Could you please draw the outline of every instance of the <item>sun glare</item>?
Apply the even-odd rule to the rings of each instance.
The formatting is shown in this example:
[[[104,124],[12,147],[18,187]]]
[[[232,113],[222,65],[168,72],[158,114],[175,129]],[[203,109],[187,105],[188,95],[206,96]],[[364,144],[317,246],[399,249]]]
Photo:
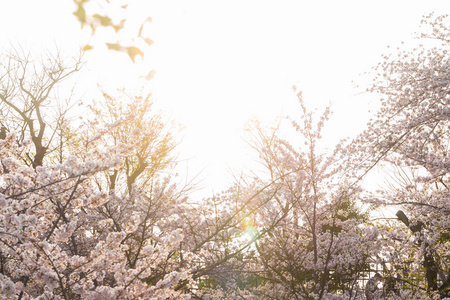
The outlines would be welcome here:
[[[255,227],[254,221],[247,217],[242,221],[244,231],[249,239],[252,240],[258,238],[259,234],[256,228]]]
[[[367,71],[379,61],[387,46],[409,38],[418,27],[422,15],[433,10],[439,11],[446,5],[445,1],[432,1],[426,4],[408,1],[408,13],[402,5],[406,2],[379,1],[372,4],[355,1],[337,2],[333,1],[319,2],[289,1],[276,2],[262,1],[196,1],[133,1],[128,8],[128,25],[133,29],[146,20],[151,20],[143,29],[142,33],[154,42],[133,65],[125,54],[106,50],[103,42],[115,39],[111,28],[99,30],[101,44],[85,55],[87,62],[81,86],[85,87],[85,97],[92,98],[98,84],[110,90],[124,87],[130,90],[144,88],[153,94],[155,105],[176,121],[185,126],[184,137],[179,150],[189,162],[190,173],[194,175],[201,171],[205,186],[217,191],[231,182],[230,170],[240,169],[250,162],[245,142],[241,138],[245,123],[252,119],[258,119],[268,125],[278,116],[289,115],[295,117],[299,114],[295,95],[290,88],[294,84],[302,91],[309,106],[322,108],[332,102],[335,116],[327,138],[330,145],[348,134],[353,134],[363,127],[369,116],[370,99],[360,94],[365,89],[358,89],[352,80],[364,86],[359,74]],[[35,42],[40,40],[48,44],[50,38],[63,49],[77,43],[95,43],[95,38],[86,37],[74,20],[66,20],[47,11],[36,14],[27,9],[23,13],[33,26],[23,24],[22,19],[1,12],[1,27],[10,29],[1,33],[2,40],[20,39],[31,36]],[[74,7],[58,5],[70,15]],[[119,37],[125,41],[131,41],[126,32]],[[39,5],[31,1],[32,7],[39,11]],[[402,22],[398,22],[398,15],[402,15]]]
[[[170,112],[175,119],[186,125],[184,151],[196,167],[193,172],[202,171],[206,186],[218,189],[228,184],[227,180],[230,170],[241,168],[248,162],[245,143],[241,139],[245,123],[252,119],[259,119],[265,124],[272,124],[277,116],[291,115],[295,118],[299,109],[291,86],[295,84],[304,91],[305,99],[311,106],[322,108],[332,102],[338,105],[343,128],[354,130],[362,126],[367,116],[367,105],[361,104],[353,95],[357,93],[351,80],[374,65],[385,44],[372,42],[374,29],[365,16],[356,16],[334,4],[327,10],[316,4],[307,5],[291,1],[273,4],[261,3],[256,1],[217,3],[201,1],[191,1],[175,7],[169,4],[149,5],[148,11],[154,11],[153,24],[147,28],[155,43],[149,54],[151,68],[157,70],[154,79],[149,83],[156,99],[165,110]],[[345,129],[338,130],[335,125],[329,143],[334,143],[345,134]],[[339,16],[331,7],[342,11]],[[379,18],[375,15],[368,15],[369,19]],[[349,115],[353,115],[352,122],[348,122]],[[359,122],[360,126],[355,126],[354,121]],[[369,8],[359,7],[368,12]],[[388,22],[384,26],[393,25]],[[358,22],[363,25],[355,26]]]

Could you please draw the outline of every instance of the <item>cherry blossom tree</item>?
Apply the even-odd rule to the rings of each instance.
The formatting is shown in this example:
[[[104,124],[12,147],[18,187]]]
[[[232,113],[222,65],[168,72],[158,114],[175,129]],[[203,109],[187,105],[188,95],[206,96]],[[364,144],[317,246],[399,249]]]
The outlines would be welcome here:
[[[267,173],[256,178],[244,180],[235,190],[235,199],[252,200],[246,205],[234,205],[242,208],[235,222],[235,233],[244,232],[241,243],[252,242],[239,262],[247,261],[246,266],[240,267],[242,272],[226,273],[228,281],[233,280],[240,290],[247,290],[258,297],[278,299],[327,299],[333,295],[340,294],[343,300],[362,296],[358,283],[361,273],[368,270],[370,260],[373,255],[372,248],[373,240],[377,237],[372,228],[365,228],[364,223],[368,216],[355,205],[360,191],[357,185],[339,181],[343,171],[339,169],[339,162],[333,152],[328,156],[320,153],[317,144],[321,137],[321,131],[330,113],[328,109],[316,123],[313,113],[307,111],[299,91],[298,95],[301,108],[300,122],[290,121],[301,138],[300,145],[290,143],[279,135],[278,127],[267,131],[257,124],[253,131],[253,146],[258,152]]]
[[[20,134],[16,137],[22,142],[26,139],[30,139],[34,146],[33,151],[27,152],[24,159],[35,168],[44,164],[44,157],[53,152],[57,149],[55,141],[62,138],[60,129],[72,104],[69,100],[60,99],[57,95],[57,90],[61,83],[79,70],[81,66],[80,58],[76,59],[65,59],[61,53],[52,54],[48,53],[45,57],[36,57],[20,48],[17,48],[1,56],[0,71],[0,94],[1,122],[5,133],[15,131]],[[51,105],[52,109],[47,108]]]
[[[113,200],[113,195],[98,191],[93,182],[93,177],[96,173],[119,167],[123,163],[121,157],[130,150],[126,145],[122,147],[98,149],[75,156],[71,156],[64,163],[46,167],[33,168],[20,163],[19,159],[24,149],[16,143],[16,137],[11,133],[0,144],[3,167],[1,179],[1,199],[2,208],[0,248],[1,258],[1,278],[2,294],[8,297],[24,298],[100,299],[146,297],[151,298],[183,297],[172,289],[178,281],[188,279],[188,274],[181,266],[179,255],[179,244],[184,236],[178,231],[160,233],[154,240],[148,238],[141,244],[142,248],[136,253],[130,249],[134,244],[127,241],[135,238],[140,226],[157,227],[141,219],[141,215],[126,216],[122,223],[114,226],[114,219],[108,218],[99,213],[99,207]],[[159,269],[161,265],[166,266],[162,275]]]
[[[448,16],[430,16],[423,21],[424,28],[420,38],[432,41],[434,47],[419,45],[416,49],[386,56],[376,69],[377,74],[370,90],[381,97],[381,109],[362,134],[348,144],[342,142],[330,151],[319,148],[323,128],[330,114],[329,108],[319,118],[305,107],[300,91],[297,95],[300,105],[300,118],[280,121],[277,127],[268,129],[257,123],[252,130],[252,144],[265,171],[242,177],[226,191],[205,199],[191,199],[189,184],[181,184],[173,168],[176,163],[174,129],[167,120],[153,110],[151,95],[128,95],[125,90],[115,94],[105,92],[90,105],[90,116],[76,123],[69,122],[68,113],[71,105],[61,102],[54,92],[58,85],[78,71],[81,62],[77,59],[68,64],[58,56],[51,56],[40,63],[15,51],[1,61],[0,86],[0,294],[5,299],[316,299],[364,299],[360,280],[372,270],[372,264],[380,264],[385,281],[377,296],[393,299],[418,299],[447,296],[450,288],[449,245],[449,116],[450,84],[448,46],[450,39]],[[367,195],[360,187],[361,179],[380,162],[396,168],[399,174],[391,173],[391,188]],[[123,22],[117,23],[105,15],[86,13],[88,1],[77,1],[76,17],[94,30],[100,26],[111,26],[122,31]],[[396,216],[387,221],[372,220],[361,199],[381,207],[396,207]],[[298,140],[288,140],[279,128],[287,123]]]
[[[133,109],[137,116],[118,110],[117,115],[98,121],[94,135],[92,122],[86,121],[91,127],[75,129],[60,117],[54,125],[50,96],[53,88],[61,81],[77,70],[78,66],[67,69],[59,60],[50,60],[50,66],[41,68],[32,60],[12,58],[4,66],[5,72],[1,80],[1,95],[4,130],[0,142],[0,210],[0,294],[9,299],[90,299],[179,298],[188,297],[182,289],[174,290],[179,282],[189,283],[189,253],[179,247],[184,236],[176,217],[183,209],[186,199],[185,192],[172,181],[168,167],[171,161],[169,153],[173,148],[172,140],[158,116],[152,117],[149,111],[149,98],[135,97]],[[67,133],[64,148],[57,159],[52,159],[52,151],[62,144],[54,138],[59,129]],[[112,105],[112,99],[106,99],[105,106]],[[50,128],[54,131],[47,134],[46,128]],[[32,144],[26,141],[31,136]]]
[[[409,263],[409,273],[397,271],[410,286],[414,285],[418,292],[437,293],[442,296],[447,295],[449,285],[448,248],[449,174],[448,148],[449,138],[449,95],[450,81],[448,48],[450,39],[449,21],[448,16],[438,16],[430,15],[422,21],[423,27],[416,48],[385,56],[384,60],[375,69],[377,73],[370,91],[379,95],[381,99],[381,107],[377,115],[368,125],[368,129],[350,146],[349,151],[354,154],[351,158],[358,166],[359,174],[363,174],[381,161],[397,166],[403,171],[403,179],[396,184],[391,184],[393,188],[379,193],[372,198],[378,204],[396,206],[402,208],[396,214],[400,225],[408,228],[399,230],[396,239],[401,238],[403,244],[399,244],[394,240],[384,246],[391,264],[401,264],[413,258],[414,263]],[[400,247],[405,247],[409,253],[399,256]],[[413,170],[412,176],[404,176],[406,168]],[[423,278],[425,281],[413,280],[413,278]]]

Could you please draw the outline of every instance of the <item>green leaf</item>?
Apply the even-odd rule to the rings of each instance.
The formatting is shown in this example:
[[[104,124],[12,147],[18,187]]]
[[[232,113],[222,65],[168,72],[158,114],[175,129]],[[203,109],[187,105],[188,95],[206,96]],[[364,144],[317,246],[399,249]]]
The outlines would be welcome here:
[[[83,6],[83,2],[79,2],[77,5],[77,10],[73,13],[81,23],[83,26],[86,22],[86,12]]]
[[[127,52],[131,59],[132,59],[133,63],[135,63],[135,58],[138,54],[139,55],[143,58],[144,54],[139,48],[132,46],[131,47],[127,47]]]
[[[85,45],[82,49],[82,51],[87,51],[93,49],[93,47],[89,45]]]
[[[107,26],[111,26],[112,24],[112,19],[107,16],[102,16],[98,14],[94,14],[93,17],[99,20],[99,21],[101,25],[106,27]]]
[[[120,44],[116,43],[114,44],[110,43],[106,43],[106,44],[108,48],[108,49],[113,50],[119,51],[123,49],[123,48]]]

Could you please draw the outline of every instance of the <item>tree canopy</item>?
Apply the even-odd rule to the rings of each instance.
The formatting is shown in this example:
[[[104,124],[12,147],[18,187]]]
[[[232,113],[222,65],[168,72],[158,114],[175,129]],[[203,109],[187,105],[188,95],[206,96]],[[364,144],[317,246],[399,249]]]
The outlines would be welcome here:
[[[449,53],[450,29],[447,16],[424,17],[422,39],[434,40],[433,46],[419,44],[417,48],[386,56],[374,70],[374,81],[369,90],[380,98],[381,108],[356,139],[340,142],[335,148],[323,150],[318,145],[331,112],[328,107],[321,116],[309,110],[304,102],[302,92],[295,87],[299,110],[298,119],[283,119],[272,129],[256,121],[251,128],[249,141],[263,168],[262,172],[242,177],[224,191],[204,199],[195,199],[190,192],[195,187],[180,179],[174,168],[177,162],[175,137],[179,130],[163,114],[153,110],[152,94],[101,90],[100,96],[92,101],[84,119],[75,121],[70,115],[76,106],[54,91],[64,80],[80,70],[80,59],[66,60],[57,54],[37,59],[26,53],[14,51],[4,54],[0,66],[0,299],[366,299],[441,299],[450,296],[449,244],[450,240],[449,156],[450,84]],[[76,18],[94,32],[98,26],[110,26],[119,32],[125,24],[98,13],[87,12],[87,0],[77,0]],[[369,193],[362,184],[364,177],[381,162],[391,168],[391,188]],[[396,208],[395,217],[385,220],[375,218],[375,209]],[[142,53],[137,47],[117,45],[107,46],[114,50],[124,50],[133,59]],[[280,126],[289,126],[295,133],[295,140],[289,140],[280,133]]]

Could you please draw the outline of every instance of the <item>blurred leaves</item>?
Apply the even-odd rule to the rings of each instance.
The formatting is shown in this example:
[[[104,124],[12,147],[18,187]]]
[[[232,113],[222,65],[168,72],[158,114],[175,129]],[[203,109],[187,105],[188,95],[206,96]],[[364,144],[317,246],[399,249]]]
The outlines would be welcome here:
[[[119,51],[123,49],[123,48],[120,44],[116,43],[114,44],[110,43],[106,43],[106,44],[108,48],[108,49],[113,50]]]
[[[81,0],[79,1],[75,0],[75,2],[77,6],[77,10],[73,13],[77,18],[83,27],[83,26],[86,22],[86,12],[84,8],[84,3],[88,0]]]
[[[143,58],[144,53],[138,48],[133,46],[126,48],[128,54],[134,63],[135,62],[135,58],[138,54],[139,55]]]
[[[98,27],[112,28],[117,35],[126,26],[127,16],[119,21],[115,21],[106,13],[109,8],[118,10],[124,12],[128,8],[128,4],[122,2],[119,7],[117,2],[105,0],[73,0],[76,6],[76,9],[73,14],[81,24],[82,29],[86,24],[91,28],[93,36],[95,34]],[[135,64],[137,55],[143,58],[144,54],[142,47],[150,46],[154,43],[153,40],[143,34],[146,24],[152,21],[151,17],[147,17],[140,26],[136,35],[130,37],[131,41],[126,43],[126,45],[122,42],[109,43],[105,42],[107,49],[126,53]],[[81,51],[87,51],[93,49],[93,45],[86,45]],[[99,4],[97,5],[87,7],[86,3]],[[116,8],[112,6],[116,4]],[[140,44],[138,40],[142,41]],[[97,10],[94,12],[91,10]]]
[[[85,45],[82,49],[82,51],[87,51],[92,49],[94,48],[90,45]]]
[[[138,36],[141,37],[142,37],[142,32],[146,23],[150,23],[152,22],[152,18],[150,17],[148,17],[141,25],[139,29]]]
[[[152,45],[153,44],[153,40],[152,40],[149,38],[144,38],[144,40],[148,45]]]
[[[147,75],[143,76],[140,77],[143,78],[147,80],[152,80],[154,77],[156,73],[156,71],[152,69]]]
[[[135,60],[136,56],[141,56],[143,59],[144,54],[141,49],[138,48],[133,46],[125,47],[121,45],[118,43],[106,43],[107,46],[109,50],[113,50],[122,52],[126,52],[134,63],[135,63]]]
[[[111,26],[112,26],[112,19],[107,16],[102,16],[98,14],[94,14],[93,17],[99,21],[101,26],[106,26],[104,27]]]
[[[126,20],[127,19],[122,19],[119,24],[120,25],[112,25],[112,26],[114,29],[116,33],[121,29],[124,27]]]

